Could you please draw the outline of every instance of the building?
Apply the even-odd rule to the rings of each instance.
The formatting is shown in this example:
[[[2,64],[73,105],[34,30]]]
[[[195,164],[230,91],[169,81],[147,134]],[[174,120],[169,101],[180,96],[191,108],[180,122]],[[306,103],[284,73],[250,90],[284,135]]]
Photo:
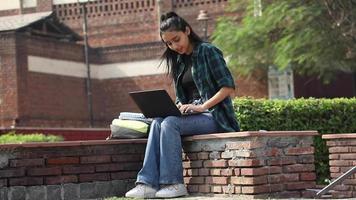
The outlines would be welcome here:
[[[82,8],[76,1],[64,0],[27,0],[15,1],[7,0],[7,6],[1,6],[0,15],[0,81],[0,127],[89,127],[89,115],[85,80],[87,76],[84,61],[83,43],[81,39],[82,31]],[[208,33],[212,32],[216,17],[223,15],[228,0],[174,1],[136,0],[98,0],[87,4],[90,49],[89,53],[92,83],[92,102],[94,122],[94,127],[108,127],[113,118],[123,111],[139,111],[128,95],[128,91],[157,88],[162,88],[168,90],[170,95],[174,96],[171,85],[172,81],[166,77],[164,67],[158,67],[164,47],[159,38],[158,26],[160,13],[173,9],[187,19],[198,33],[202,35],[202,28],[196,19],[200,9],[208,10],[211,17]],[[267,96],[266,79],[237,79],[239,95],[262,97]],[[42,26],[41,30],[48,28],[52,30],[40,34],[34,30],[38,23],[47,23],[47,21],[56,21],[56,26]]]
[[[3,0],[0,9],[0,127],[89,127],[89,114],[86,84],[87,73],[85,64],[82,38],[83,8],[76,0]],[[158,27],[160,14],[170,10],[174,10],[190,22],[193,28],[198,34],[203,35],[203,27],[196,19],[200,10],[207,10],[211,18],[208,22],[208,35],[212,33],[217,17],[224,15],[234,15],[238,13],[226,13],[225,9],[228,4],[227,0],[95,0],[87,4],[88,33],[90,46],[89,55],[91,74],[91,86],[94,127],[108,127],[112,120],[122,111],[139,111],[128,95],[128,91],[158,88],[162,88],[168,90],[171,96],[175,96],[170,81],[166,76],[164,67],[159,67],[160,57],[165,47],[160,41]],[[260,72],[248,77],[236,76],[237,90],[235,96],[268,97],[268,78],[266,72]],[[303,96],[307,92],[305,81],[300,78],[294,78],[294,86],[295,97]]]

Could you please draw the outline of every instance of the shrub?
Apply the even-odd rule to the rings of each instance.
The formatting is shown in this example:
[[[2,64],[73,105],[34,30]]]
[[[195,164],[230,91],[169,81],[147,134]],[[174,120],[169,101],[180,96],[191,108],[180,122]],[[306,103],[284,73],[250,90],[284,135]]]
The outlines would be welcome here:
[[[26,134],[18,134],[13,131],[0,136],[0,144],[17,143],[36,142],[47,142],[62,141],[64,140],[63,137],[59,136],[51,135],[45,135],[40,133]]]
[[[314,138],[315,154],[315,160],[317,179],[317,184],[325,183],[324,180],[329,180],[329,167],[328,150],[325,142],[321,138],[322,134],[352,133],[356,133],[356,98],[315,99],[313,98],[305,99],[283,100],[274,100],[243,98],[235,98],[234,103],[235,111],[240,124],[241,131],[266,130],[281,130],[285,131],[290,130],[295,130],[299,131],[306,130],[317,130],[320,134]]]

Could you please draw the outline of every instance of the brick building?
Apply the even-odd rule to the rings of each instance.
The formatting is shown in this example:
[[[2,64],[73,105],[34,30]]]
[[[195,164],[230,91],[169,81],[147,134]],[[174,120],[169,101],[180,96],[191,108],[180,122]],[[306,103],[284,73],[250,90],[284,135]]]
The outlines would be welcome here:
[[[7,0],[0,7],[0,76],[0,127],[87,127],[89,123],[89,113],[87,104],[86,77],[86,70],[84,62],[83,43],[75,34],[82,35],[82,7],[73,0],[31,0],[13,1]],[[126,111],[139,111],[128,95],[128,91],[158,88],[167,89],[172,96],[171,81],[166,77],[164,67],[158,68],[161,54],[165,48],[160,42],[158,27],[160,13],[170,10],[174,10],[189,21],[198,34],[202,34],[202,28],[196,19],[200,9],[208,10],[211,17],[208,28],[208,35],[212,32],[217,17],[225,14],[224,10],[227,5],[227,0],[207,0],[191,1],[177,0],[173,1],[147,0],[97,0],[87,4],[88,15],[89,57],[91,65],[93,114],[95,127],[108,127],[112,119],[116,117],[119,112]],[[262,78],[236,79],[239,88],[236,94],[259,97],[267,97],[267,91],[265,75],[258,75]],[[43,26],[35,33],[37,24],[48,20],[57,22],[51,27]],[[68,39],[71,35],[74,39]]]

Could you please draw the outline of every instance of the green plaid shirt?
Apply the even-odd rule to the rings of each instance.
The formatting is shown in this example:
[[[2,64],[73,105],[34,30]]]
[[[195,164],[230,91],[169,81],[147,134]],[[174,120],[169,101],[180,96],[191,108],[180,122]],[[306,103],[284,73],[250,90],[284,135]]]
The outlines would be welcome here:
[[[232,75],[227,67],[221,51],[214,46],[208,43],[200,43],[194,46],[192,57],[192,76],[201,98],[204,103],[212,97],[223,87],[230,87],[235,88],[235,84]],[[220,131],[229,132],[239,131],[239,126],[235,116],[231,98],[229,96],[213,107],[209,109],[220,128]],[[181,82],[181,77],[184,71],[185,66],[182,55],[178,55],[178,71],[175,84],[176,98],[177,96],[176,103],[181,102],[182,104],[186,104],[188,100],[185,96]]]

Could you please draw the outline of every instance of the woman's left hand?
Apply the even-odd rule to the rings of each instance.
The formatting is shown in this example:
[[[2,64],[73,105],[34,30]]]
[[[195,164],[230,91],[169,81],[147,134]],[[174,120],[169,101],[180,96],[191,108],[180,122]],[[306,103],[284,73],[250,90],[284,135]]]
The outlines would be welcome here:
[[[197,112],[204,112],[206,110],[203,105],[199,104],[200,105],[188,104],[183,104],[183,106],[182,104],[180,108],[179,108],[182,113]]]

